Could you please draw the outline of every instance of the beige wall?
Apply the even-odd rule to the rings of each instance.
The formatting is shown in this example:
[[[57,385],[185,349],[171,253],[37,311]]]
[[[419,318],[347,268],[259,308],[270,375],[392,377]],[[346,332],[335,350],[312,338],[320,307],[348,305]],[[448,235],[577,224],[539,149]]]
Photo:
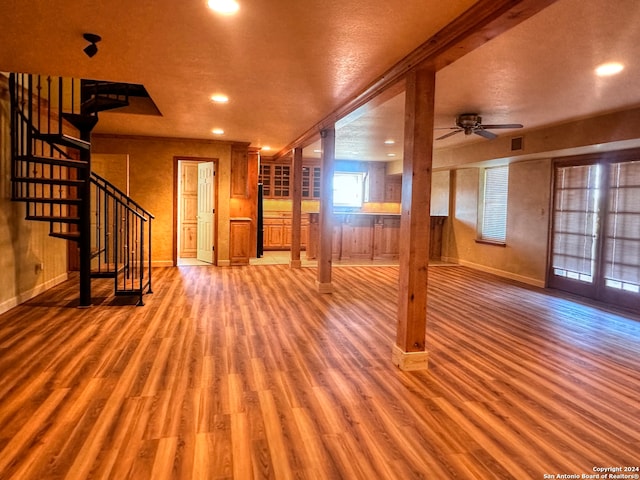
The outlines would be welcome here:
[[[0,74],[0,253],[0,313],[35,296],[45,290],[67,279],[67,262],[66,241],[48,236],[48,223],[25,221],[25,204],[10,201],[10,138],[9,134],[10,120],[10,105],[6,78]]]
[[[506,246],[490,245],[476,242],[480,177],[481,168],[468,168],[452,171],[451,200],[451,211],[443,248],[443,255],[447,260],[487,271],[535,285],[543,286],[545,282],[548,237],[551,178],[551,159],[543,159],[513,163],[509,167],[509,190],[508,197]]]
[[[138,137],[94,135],[92,139],[92,152],[99,154],[125,154],[129,156],[130,197],[155,216],[152,229],[152,265],[157,266],[169,266],[173,264],[173,224],[174,202],[174,158],[217,158],[216,174],[218,203],[216,213],[217,230],[216,249],[218,256],[218,265],[229,265],[229,208],[231,144],[226,142],[146,137]]]

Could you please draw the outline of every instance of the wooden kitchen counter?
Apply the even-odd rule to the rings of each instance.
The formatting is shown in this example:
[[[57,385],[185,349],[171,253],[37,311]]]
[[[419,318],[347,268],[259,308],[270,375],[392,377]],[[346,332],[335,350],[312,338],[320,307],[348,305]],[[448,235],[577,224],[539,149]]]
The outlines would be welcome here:
[[[380,213],[334,213],[334,220],[332,250],[333,258],[342,260],[353,259],[363,259],[374,260],[399,258],[400,234],[400,214]],[[441,259],[442,229],[446,217],[431,216],[431,232],[430,255],[432,259]],[[319,237],[319,213],[309,213],[308,241],[307,246],[307,259],[316,259]]]

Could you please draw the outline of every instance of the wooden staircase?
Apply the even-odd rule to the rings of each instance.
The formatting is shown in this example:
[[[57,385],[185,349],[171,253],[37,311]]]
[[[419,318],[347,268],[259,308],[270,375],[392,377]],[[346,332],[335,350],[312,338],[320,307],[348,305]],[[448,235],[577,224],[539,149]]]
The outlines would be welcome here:
[[[99,112],[128,106],[130,96],[141,94],[136,85],[25,74],[10,74],[11,116],[11,163],[12,199],[26,204],[26,220],[49,222],[49,236],[77,242],[80,254],[80,306],[91,306],[91,278],[110,278],[114,280],[114,295],[138,295],[138,305],[143,305],[143,295],[151,292],[151,224],[154,217],[115,186],[91,171],[91,132],[97,123]]]

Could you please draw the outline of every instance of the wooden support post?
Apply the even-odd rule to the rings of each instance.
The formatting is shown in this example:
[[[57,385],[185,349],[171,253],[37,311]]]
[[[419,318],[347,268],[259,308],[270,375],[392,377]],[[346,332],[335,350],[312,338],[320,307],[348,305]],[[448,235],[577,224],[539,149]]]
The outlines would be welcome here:
[[[335,125],[321,131],[321,139],[322,157],[321,161],[322,177],[322,186],[319,217],[318,273],[316,284],[320,293],[332,293],[333,289],[331,282],[332,268],[332,248],[333,226],[333,186],[335,147]]]
[[[300,252],[301,244],[301,236],[302,182],[302,163],[303,159],[302,152],[302,148],[298,147],[293,149],[292,172],[292,223],[291,256],[290,268],[301,268]]]
[[[399,296],[397,330],[397,338],[392,357],[393,363],[403,370],[426,369],[428,364],[428,353],[425,347],[427,292],[430,227],[430,204],[432,169],[434,115],[435,68],[423,67],[408,73],[406,79],[405,124],[402,196],[399,289]]]

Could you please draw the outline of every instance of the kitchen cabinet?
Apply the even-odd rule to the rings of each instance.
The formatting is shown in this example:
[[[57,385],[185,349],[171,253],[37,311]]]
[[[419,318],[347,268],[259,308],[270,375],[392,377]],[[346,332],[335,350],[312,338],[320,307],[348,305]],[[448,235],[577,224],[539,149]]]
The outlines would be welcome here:
[[[385,178],[384,202],[397,203],[401,203],[402,189],[402,175],[387,175]]]
[[[251,239],[251,228],[252,220],[249,218],[231,218],[230,223],[230,261],[231,265],[248,265],[252,250]]]
[[[400,235],[401,216],[397,214],[373,213],[355,213],[351,214],[335,214],[332,254],[333,258],[339,260],[354,259],[385,260],[394,260],[399,258],[401,240]],[[447,217],[433,215],[430,219],[430,258],[434,260],[441,260],[443,226]],[[309,217],[309,235],[307,253],[307,259],[317,259],[319,235],[319,214],[313,212]]]
[[[320,166],[314,163],[303,162],[302,173],[302,182],[301,195],[304,200],[315,200],[320,199],[321,193],[321,170]]]
[[[264,250],[287,250],[291,248],[292,234],[292,221],[291,212],[266,212],[263,221],[264,233]],[[309,225],[309,220],[308,215],[303,213],[301,220],[301,249],[305,249],[307,244]]]
[[[263,198],[290,198],[292,190],[291,181],[291,167],[289,163],[273,162],[265,162],[260,165],[259,174],[259,181],[263,186]]]

